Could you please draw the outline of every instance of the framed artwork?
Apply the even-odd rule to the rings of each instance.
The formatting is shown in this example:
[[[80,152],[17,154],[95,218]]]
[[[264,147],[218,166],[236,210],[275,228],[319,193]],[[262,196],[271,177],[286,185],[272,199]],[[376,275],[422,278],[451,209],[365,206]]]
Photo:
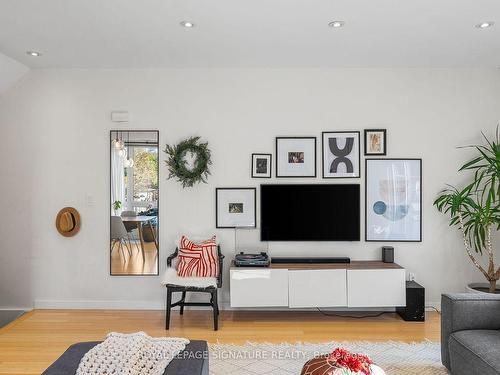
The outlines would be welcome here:
[[[276,177],[316,177],[316,137],[276,137]]]
[[[386,155],[387,151],[387,139],[386,135],[387,135],[386,129],[364,129],[364,156],[373,155]]]
[[[366,159],[365,172],[365,241],[398,242],[422,242],[422,159]]]
[[[216,228],[256,227],[256,188],[216,188]]]
[[[322,157],[323,170],[322,174],[323,178],[360,178],[360,131],[352,131],[350,132],[322,132],[322,147],[323,159]]]
[[[253,153],[252,156],[252,171],[251,178],[271,178],[272,154],[257,154]]]

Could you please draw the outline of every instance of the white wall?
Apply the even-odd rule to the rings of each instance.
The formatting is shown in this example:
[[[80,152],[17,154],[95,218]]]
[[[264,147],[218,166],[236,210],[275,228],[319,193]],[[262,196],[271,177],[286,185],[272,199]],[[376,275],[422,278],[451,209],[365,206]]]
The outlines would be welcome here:
[[[29,71],[29,68],[23,64],[7,56],[0,52],[0,96],[10,87]]]
[[[164,296],[159,277],[109,277],[108,233],[109,175],[108,136],[114,125],[109,119],[111,110],[129,110],[132,120],[128,127],[135,129],[159,129],[161,144],[172,143],[191,135],[199,135],[208,140],[213,153],[213,166],[209,184],[183,190],[174,180],[166,181],[166,169],[162,160],[160,189],[161,209],[161,271],[177,235],[183,231],[207,233],[215,232],[214,188],[228,186],[257,186],[263,181],[250,179],[250,153],[255,152],[274,152],[274,137],[280,135],[315,135],[320,140],[321,130],[360,130],[371,127],[388,128],[388,157],[423,157],[423,243],[395,244],[397,262],[416,274],[417,280],[426,286],[428,303],[438,303],[442,292],[462,290],[468,281],[483,281],[466,258],[457,232],[448,228],[447,220],[432,207],[433,198],[445,182],[459,182],[456,170],[468,152],[456,150],[455,146],[479,141],[479,130],[492,131],[500,117],[500,72],[496,70],[407,69],[403,70],[338,69],[334,70],[189,70],[34,70],[0,100],[0,122],[2,141],[0,147],[0,205],[3,215],[0,227],[0,307],[67,307],[163,307]],[[361,242],[354,243],[271,243],[271,251],[276,255],[349,256],[353,259],[378,259],[381,244]],[[55,231],[54,221],[57,210],[66,205],[76,206],[82,212],[82,230],[75,238],[64,238]],[[224,252],[231,256],[234,246],[234,231],[218,230]],[[222,300],[228,302],[228,281],[226,277]],[[94,197],[95,205],[86,206],[86,194]],[[364,178],[352,180],[364,184]]]

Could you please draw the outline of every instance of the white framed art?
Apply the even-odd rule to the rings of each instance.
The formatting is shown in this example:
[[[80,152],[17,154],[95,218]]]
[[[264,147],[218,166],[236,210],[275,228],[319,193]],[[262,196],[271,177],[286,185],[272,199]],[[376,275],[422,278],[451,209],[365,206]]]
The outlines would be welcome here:
[[[380,155],[378,156],[386,155],[387,151],[387,129],[364,129],[364,156],[375,155]]]
[[[216,188],[216,228],[256,227],[256,188]]]
[[[360,178],[360,132],[356,131],[342,132],[332,131],[322,133],[322,150],[323,156],[322,161],[323,169],[322,174],[323,178]]]
[[[276,177],[316,177],[316,137],[276,137]]]
[[[272,172],[271,174],[272,164],[272,154],[262,154],[252,153],[251,174],[251,178],[271,178]]]
[[[394,242],[422,242],[422,159],[366,159],[365,172],[365,241]]]

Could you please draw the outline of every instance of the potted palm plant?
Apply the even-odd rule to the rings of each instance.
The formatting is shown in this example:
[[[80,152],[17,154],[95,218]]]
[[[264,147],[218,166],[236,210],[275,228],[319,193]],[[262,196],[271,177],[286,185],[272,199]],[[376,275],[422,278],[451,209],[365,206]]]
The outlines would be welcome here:
[[[457,226],[462,234],[464,246],[468,256],[477,269],[482,273],[488,282],[484,287],[476,284],[470,284],[469,287],[480,291],[487,291],[491,293],[500,293],[496,283],[500,278],[500,267],[495,266],[495,250],[492,243],[492,234],[497,232],[500,228],[500,147],[499,130],[497,126],[496,136],[494,140],[490,140],[482,133],[485,140],[485,145],[466,146],[476,149],[477,156],[462,166],[458,172],[468,171],[472,173],[471,181],[465,187],[461,188],[450,186],[440,192],[434,204],[440,212],[450,216],[450,226]],[[481,257],[487,253],[487,266],[481,265]]]

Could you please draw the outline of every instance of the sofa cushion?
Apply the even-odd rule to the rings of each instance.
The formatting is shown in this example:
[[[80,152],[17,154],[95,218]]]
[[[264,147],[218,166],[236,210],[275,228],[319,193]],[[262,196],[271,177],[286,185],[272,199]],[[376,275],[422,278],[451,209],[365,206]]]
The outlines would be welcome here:
[[[449,344],[451,368],[451,372],[455,375],[467,374],[496,375],[500,375],[500,331],[496,330],[464,330],[451,334]]]

